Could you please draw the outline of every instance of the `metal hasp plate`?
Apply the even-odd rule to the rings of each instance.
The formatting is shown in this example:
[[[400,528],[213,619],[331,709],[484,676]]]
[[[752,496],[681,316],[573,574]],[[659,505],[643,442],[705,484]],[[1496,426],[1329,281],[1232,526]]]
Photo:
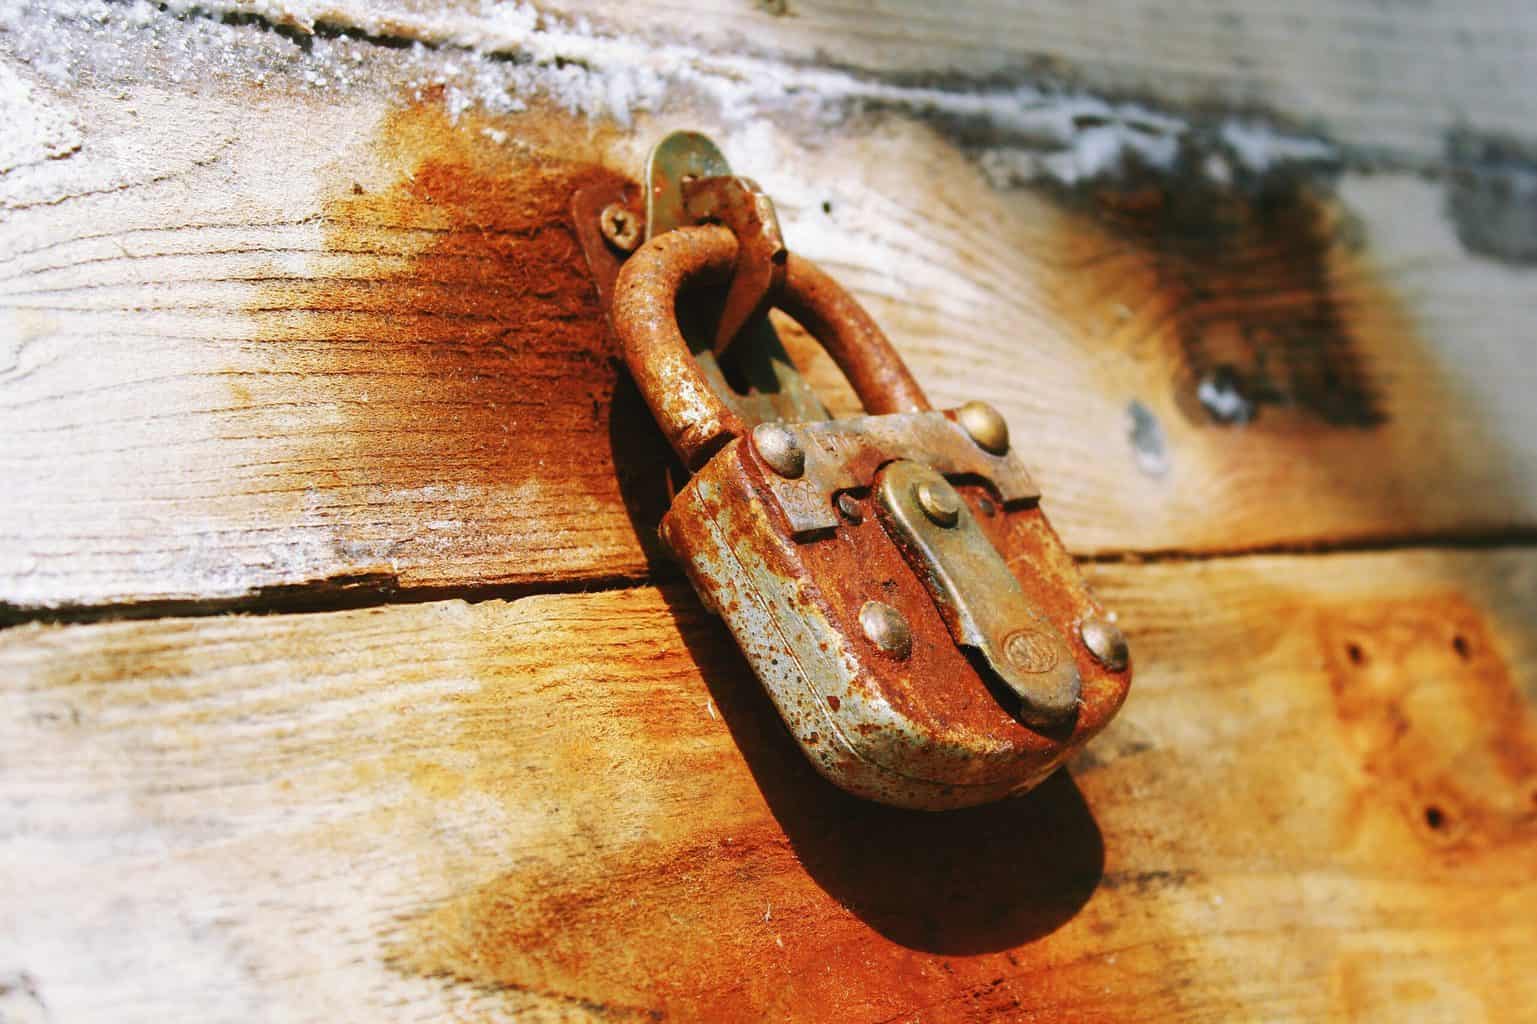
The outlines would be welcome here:
[[[934,810],[978,804],[1030,789],[1105,725],[1125,700],[1131,677],[1124,637],[1089,592],[1040,508],[1038,492],[997,412],[981,402],[937,412],[868,314],[823,271],[784,249],[771,203],[751,181],[734,175],[705,137],[682,132],[661,142],[648,163],[643,216],[630,192],[585,190],[572,200],[577,228],[627,364],[663,432],[692,474],[661,521],[660,532],[706,606],[722,617],[803,752],[826,778],[852,793],[899,806]],[[829,352],[865,406],[865,416],[830,421],[767,323],[771,306],[799,321]],[[630,252],[642,215],[647,242]]]
[[[698,133],[680,132],[668,136],[652,150],[647,162],[647,238],[691,223],[722,222],[738,240],[739,248],[730,286],[722,306],[711,346],[716,355],[724,351],[753,317],[766,311],[767,300],[782,284],[787,253],[772,202],[752,180],[733,176],[722,154],[708,138]]]
[[[938,411],[901,417],[868,417],[856,420],[760,425],[754,437],[771,429],[784,431],[802,456],[804,471],[791,477],[779,476],[769,482],[796,535],[837,526],[839,516],[830,497],[841,491],[868,486],[882,460],[899,459],[918,460],[944,475],[981,478],[992,481],[1004,502],[1033,501],[1041,495],[1019,459],[989,452],[979,447],[957,423]]]

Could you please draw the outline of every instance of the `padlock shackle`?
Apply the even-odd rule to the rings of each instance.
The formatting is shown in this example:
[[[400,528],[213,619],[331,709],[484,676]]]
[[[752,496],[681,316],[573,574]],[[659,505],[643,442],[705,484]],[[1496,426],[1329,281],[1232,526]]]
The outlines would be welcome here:
[[[739,243],[730,230],[718,224],[678,228],[655,236],[624,263],[615,286],[612,321],[628,367],[670,444],[690,469],[696,469],[728,442],[747,433],[748,424],[717,395],[697,364],[677,324],[676,298],[686,284],[700,282],[723,283],[734,267]],[[784,286],[776,304],[816,338],[843,372],[869,415],[921,412],[932,406],[889,340],[856,300],[815,264],[792,253],[787,258]]]

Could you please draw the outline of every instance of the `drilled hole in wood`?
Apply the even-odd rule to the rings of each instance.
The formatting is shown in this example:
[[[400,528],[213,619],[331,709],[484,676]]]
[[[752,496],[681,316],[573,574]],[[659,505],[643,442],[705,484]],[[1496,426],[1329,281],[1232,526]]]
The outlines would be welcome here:
[[[1367,659],[1364,651],[1362,647],[1355,643],[1350,643],[1346,645],[1346,652],[1348,657],[1352,664],[1359,666],[1365,664]]]
[[[1424,817],[1427,825],[1433,830],[1440,830],[1447,824],[1445,812],[1436,805],[1430,805],[1425,808]]]
[[[1471,655],[1471,650],[1469,642],[1461,633],[1455,635],[1452,641],[1452,647],[1459,657],[1464,660],[1468,660]]]

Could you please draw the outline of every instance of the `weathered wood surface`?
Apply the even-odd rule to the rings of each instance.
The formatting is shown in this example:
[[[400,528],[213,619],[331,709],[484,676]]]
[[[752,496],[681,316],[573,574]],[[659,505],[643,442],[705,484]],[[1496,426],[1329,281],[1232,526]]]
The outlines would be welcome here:
[[[87,1019],[1522,1020],[1537,1003],[1537,674],[1537,360],[1537,166],[1528,121],[1537,15],[1528,5],[1171,3],[882,5],[883,18],[849,3],[489,5],[286,0],[162,5],[67,0],[0,11],[0,626],[0,698],[0,1020]],[[659,439],[608,349],[565,207],[575,184],[636,170],[649,142],[676,126],[706,129],[776,197],[791,245],[829,266],[876,314],[940,405],[982,396],[1004,409],[1061,532],[1132,636],[1139,672],[1123,717],[1070,768],[1025,801],[934,818],[846,800],[810,774],[720,628],[657,559],[652,531],[663,504]],[[815,348],[790,334],[838,409],[850,399]]]
[[[666,119],[622,135],[553,114],[447,117],[438,100],[406,108],[368,94],[338,104],[292,96],[194,95],[141,86],[53,97],[39,84],[33,102],[82,127],[79,150],[2,176],[0,462],[12,496],[0,509],[0,601],[22,608],[242,598],[291,587],[453,588],[646,577],[661,503],[661,451],[643,406],[612,360],[565,209],[573,184],[634,165]],[[926,129],[894,122],[806,150],[804,140],[760,126],[723,137],[779,200],[793,244],[826,263],[871,307],[941,405],[985,397],[1005,410],[1066,542],[1079,553],[1236,550],[1532,529],[1537,523],[1537,364],[1530,358],[1537,301],[1532,275],[1463,251],[1436,185],[1407,176],[1346,174],[1334,187],[1282,178],[1265,199],[1177,174],[1076,191],[994,188],[974,164]]]
[[[0,633],[0,737],[6,789],[0,968],[24,978],[53,1019],[158,1020],[196,1008],[200,1019],[320,1020],[571,1018],[706,1020],[1515,1020],[1537,999],[1537,723],[1522,697],[1537,697],[1537,554],[1510,552],[1243,557],[1203,563],[1096,567],[1094,585],[1121,612],[1139,659],[1139,678],[1121,718],[1070,769],[1026,800],[940,816],[893,811],[844,797],[813,775],[717,623],[679,587],[295,615],[16,628]]]
[[[799,88],[835,100],[849,95],[877,102],[947,107],[956,84],[1032,94],[1043,80],[1057,78],[1114,96],[1152,99],[1156,102],[1274,112],[1342,143],[1396,158],[1435,163],[1446,155],[1448,137],[1466,129],[1522,137],[1531,129],[1526,97],[1537,14],[1520,0],[1464,4],[1302,0],[1280,6],[1249,0],[1103,0],[1090,8],[1041,0],[974,0],[942,6],[917,0],[887,0],[875,8],[856,0],[769,0],[724,4],[663,0],[616,4],[595,0],[548,0],[536,9],[468,0],[287,0],[213,0],[203,10],[249,13],[296,32],[356,29],[383,41],[413,41],[523,57],[670,78],[682,64],[696,77],[740,80],[747,89]]]

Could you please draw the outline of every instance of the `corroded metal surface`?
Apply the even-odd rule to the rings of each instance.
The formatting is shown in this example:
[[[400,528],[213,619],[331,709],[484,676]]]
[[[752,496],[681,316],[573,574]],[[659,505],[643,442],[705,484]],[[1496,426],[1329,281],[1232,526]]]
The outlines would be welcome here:
[[[780,425],[796,440],[804,455],[804,472],[794,479],[776,475],[768,484],[796,535],[838,525],[837,496],[847,490],[869,486],[878,468],[894,458],[920,462],[947,476],[989,479],[1005,503],[1036,501],[1041,494],[1021,461],[1012,453],[997,456],[977,446],[949,413],[923,412]]]
[[[931,406],[924,392],[882,330],[856,300],[816,264],[792,253],[787,262],[787,278],[779,307],[796,320],[820,342],[846,376],[868,415],[928,411]]]
[[[740,244],[728,291],[721,307],[710,349],[721,355],[749,321],[765,312],[783,285],[787,252],[772,202],[754,181],[733,175],[722,153],[707,136],[687,131],[668,134],[651,150],[645,170],[646,239],[693,224],[718,223],[730,229]]]
[[[683,185],[689,215],[698,223],[719,223],[731,230],[738,241],[738,252],[729,288],[723,303],[711,347],[716,354],[722,354],[749,321],[765,313],[783,286],[787,253],[773,204],[754,181],[746,178],[728,176],[687,180]]]
[[[573,193],[571,204],[572,221],[578,240],[582,247],[598,293],[601,306],[606,312],[612,308],[614,287],[622,261],[630,252],[610,243],[604,219],[612,219],[614,208],[623,208],[640,224],[639,204],[634,186],[615,180],[605,180],[580,188]]]
[[[898,806],[938,809],[978,804],[1033,787],[1107,723],[1126,697],[1130,671],[1110,672],[1078,642],[1063,649],[1083,683],[1076,710],[1057,728],[1039,729],[1024,723],[990,678],[957,646],[932,596],[875,514],[806,540],[794,540],[767,483],[772,473],[745,441],[733,441],[705,466],[682,491],[662,523],[662,539],[681,561],[695,587],[720,613],[806,755],[830,781],[857,794]],[[963,483],[958,489],[980,528],[999,550],[1036,613],[1059,635],[1077,637],[1079,620],[1103,615],[1036,505],[1006,509],[986,484]],[[868,636],[860,612],[873,599],[897,611],[910,628],[910,653],[898,660]]]
[[[694,473],[661,523],[661,538],[683,565],[702,601],[725,621],[807,757],[827,779],[856,794],[903,807],[942,809],[977,804],[1032,788],[1106,724],[1126,697],[1130,665],[1086,644],[1083,624],[1107,621],[1038,506],[1039,492],[1010,445],[1006,422],[981,402],[936,413],[886,337],[859,304],[815,265],[784,252],[770,203],[744,179],[733,178],[708,140],[685,134],[664,139],[647,170],[648,240],[619,270],[612,288],[611,320],[623,355],[669,443]],[[763,307],[771,301],[806,327],[844,372],[868,415],[831,422],[777,344]],[[711,346],[679,326],[684,289],[728,285]],[[609,272],[617,246],[597,251],[591,229],[582,235],[596,274]],[[741,323],[733,381],[717,359]],[[604,196],[576,204],[581,218]]]
[[[600,213],[600,225],[604,238],[622,252],[631,252],[640,243],[642,230],[641,219],[636,215],[622,202],[614,202],[605,206]]]
[[[726,404],[704,374],[685,341],[676,318],[677,295],[686,281],[721,284],[735,263],[737,243],[728,229],[716,226],[675,230],[652,238],[622,266],[617,281],[611,317],[623,356],[662,431],[685,465],[695,470],[725,443],[745,433],[748,423]]]
[[[695,469],[730,439],[741,436],[750,424],[710,382],[679,328],[676,311],[678,296],[685,285],[723,284],[735,266],[738,245],[730,230],[718,224],[677,229],[654,237],[624,263],[616,282],[611,317],[625,358],[663,431],[685,464]],[[841,368],[869,414],[927,411],[931,406],[889,341],[853,298],[811,262],[789,255],[780,306],[810,330]]]
[[[1059,725],[1075,710],[1081,683],[1064,635],[1031,605],[1018,581],[953,489],[935,469],[906,459],[890,463],[879,474],[875,505],[885,525],[927,587],[957,644],[975,652],[1019,700],[1018,715],[1029,723],[1047,728]]]

